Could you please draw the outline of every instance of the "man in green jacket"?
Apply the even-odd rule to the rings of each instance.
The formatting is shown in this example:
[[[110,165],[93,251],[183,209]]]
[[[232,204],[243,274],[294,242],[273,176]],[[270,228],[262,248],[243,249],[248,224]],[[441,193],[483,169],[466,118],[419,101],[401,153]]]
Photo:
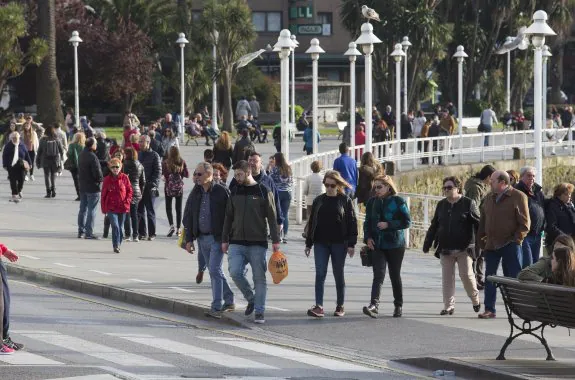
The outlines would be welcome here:
[[[245,313],[246,317],[253,313],[255,308],[255,323],[265,323],[264,314],[267,288],[266,279],[266,272],[267,264],[266,253],[268,245],[266,221],[269,228],[274,252],[279,250],[279,229],[277,224],[274,197],[267,187],[256,182],[253,177],[251,169],[247,161],[241,160],[234,165],[234,177],[238,185],[233,189],[230,197],[227,202],[225,218],[222,235],[222,251],[229,254],[228,259],[230,275],[238,288],[243,294],[248,303]],[[255,295],[245,275],[245,267],[248,262],[252,267]]]

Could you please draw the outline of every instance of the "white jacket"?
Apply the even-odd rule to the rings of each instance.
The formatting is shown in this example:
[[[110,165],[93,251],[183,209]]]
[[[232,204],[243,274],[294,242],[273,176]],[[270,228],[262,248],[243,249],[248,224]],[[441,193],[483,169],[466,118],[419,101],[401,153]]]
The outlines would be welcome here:
[[[304,187],[304,194],[306,197],[306,206],[311,207],[316,197],[326,192],[323,182],[323,175],[319,173],[312,173],[305,178]]]

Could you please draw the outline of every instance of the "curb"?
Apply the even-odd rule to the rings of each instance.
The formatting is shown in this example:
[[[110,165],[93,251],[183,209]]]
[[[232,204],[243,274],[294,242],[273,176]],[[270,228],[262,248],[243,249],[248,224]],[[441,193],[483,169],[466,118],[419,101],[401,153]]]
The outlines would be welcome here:
[[[213,322],[218,322],[236,327],[250,328],[249,326],[241,322],[226,314],[223,315],[221,320],[206,317],[204,313],[207,309],[207,306],[157,296],[79,279],[55,274],[39,270],[34,270],[13,264],[8,264],[7,269],[9,274],[31,282],[54,286],[59,288],[121,302],[154,310]]]
[[[479,364],[474,364],[455,358],[419,357],[418,357],[416,358],[410,358],[393,360],[393,362],[430,371],[443,370],[454,371],[456,378],[471,378],[475,380],[491,380],[495,378],[498,380],[523,380],[533,378],[517,374],[514,374]]]

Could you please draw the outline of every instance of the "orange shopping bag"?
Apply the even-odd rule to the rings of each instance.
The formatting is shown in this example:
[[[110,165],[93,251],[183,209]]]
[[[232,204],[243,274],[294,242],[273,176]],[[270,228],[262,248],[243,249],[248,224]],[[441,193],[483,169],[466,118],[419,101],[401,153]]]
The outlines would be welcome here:
[[[279,284],[282,280],[288,276],[288,265],[286,256],[280,251],[275,251],[271,256],[268,263],[268,269],[272,276],[274,284]]]

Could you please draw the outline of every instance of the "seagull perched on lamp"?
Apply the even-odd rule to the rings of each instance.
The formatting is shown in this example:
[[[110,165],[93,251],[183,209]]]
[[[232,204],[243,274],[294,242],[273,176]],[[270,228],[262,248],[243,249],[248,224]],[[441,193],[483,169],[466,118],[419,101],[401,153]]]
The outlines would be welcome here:
[[[370,8],[366,5],[363,5],[361,9],[362,10],[362,14],[368,21],[372,20],[376,21],[381,22],[379,15],[374,9]]]

